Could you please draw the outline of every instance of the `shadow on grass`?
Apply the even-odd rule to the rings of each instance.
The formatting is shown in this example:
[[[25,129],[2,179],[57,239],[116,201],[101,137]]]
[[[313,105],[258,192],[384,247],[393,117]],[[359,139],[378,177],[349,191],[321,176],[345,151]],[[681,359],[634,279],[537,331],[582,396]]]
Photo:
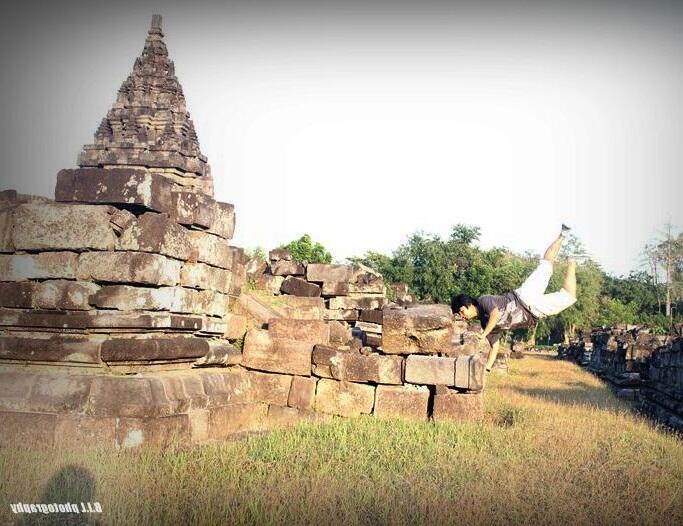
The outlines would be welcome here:
[[[546,401],[574,406],[578,405],[598,409],[613,411],[625,410],[628,406],[621,401],[615,398],[607,387],[596,387],[581,381],[574,382],[567,382],[567,388],[528,388],[511,386],[507,388],[516,393]]]
[[[94,501],[95,489],[95,483],[94,478],[86,468],[75,465],[67,465],[58,471],[47,483],[38,503],[43,504],[76,504],[80,511],[82,502],[85,506]],[[93,513],[57,512],[45,514],[41,512],[25,516],[18,524],[25,525],[89,525],[100,524],[99,513]]]

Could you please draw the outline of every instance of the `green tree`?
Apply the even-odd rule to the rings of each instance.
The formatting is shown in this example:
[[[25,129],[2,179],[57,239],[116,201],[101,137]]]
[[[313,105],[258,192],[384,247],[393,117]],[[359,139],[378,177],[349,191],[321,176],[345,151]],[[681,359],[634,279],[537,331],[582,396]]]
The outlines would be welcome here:
[[[614,326],[618,324],[634,324],[638,323],[638,305],[633,302],[625,304],[619,299],[603,296],[600,300],[600,307],[598,316],[595,325],[604,326]]]
[[[332,254],[321,244],[317,242],[313,242],[309,234],[304,234],[302,237],[287,244],[280,247],[289,250],[296,261],[305,261],[311,263],[331,263],[332,259]]]
[[[245,252],[246,256],[250,259],[266,260],[266,252],[261,246],[257,246],[252,249],[246,249]]]

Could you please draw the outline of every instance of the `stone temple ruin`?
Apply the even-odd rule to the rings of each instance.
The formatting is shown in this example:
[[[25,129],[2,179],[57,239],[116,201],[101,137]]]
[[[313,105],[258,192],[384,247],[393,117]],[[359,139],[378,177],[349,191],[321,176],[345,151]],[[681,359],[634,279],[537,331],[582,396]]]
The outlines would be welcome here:
[[[617,396],[634,402],[639,409],[674,429],[683,432],[683,327],[678,328],[678,334],[662,335],[652,334],[646,327],[624,326],[608,328],[598,328],[578,340],[559,348],[559,357],[577,362],[615,387]]]
[[[256,287],[245,287],[248,263],[242,249],[230,245],[235,226],[234,206],[214,200],[210,167],[201,149],[164,41],[160,16],[154,16],[142,52],[95,135],[94,144],[84,146],[76,168],[59,171],[54,200],[3,191],[0,195],[0,439],[49,445],[130,447],[164,443],[172,438],[196,443],[310,419],[356,416],[362,414],[429,419],[475,419],[482,416],[483,356],[477,336],[453,318],[448,306],[390,304],[382,276],[362,266],[306,264],[294,261],[286,251],[271,251],[270,261],[252,275]]]

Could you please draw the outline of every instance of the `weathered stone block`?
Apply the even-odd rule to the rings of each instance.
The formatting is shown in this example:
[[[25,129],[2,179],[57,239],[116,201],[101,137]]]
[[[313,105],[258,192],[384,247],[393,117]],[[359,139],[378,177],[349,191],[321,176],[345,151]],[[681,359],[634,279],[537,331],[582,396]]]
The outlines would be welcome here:
[[[359,329],[367,333],[382,335],[382,325],[374,323],[359,321],[355,323],[355,328]]]
[[[168,287],[148,288],[136,286],[120,285],[103,286],[99,291],[91,297],[90,302],[99,308],[114,309],[126,311],[143,310],[163,310],[172,312],[183,313],[215,315],[223,315],[226,311],[226,296],[212,291],[200,291],[179,287]]]
[[[182,372],[157,373],[156,377],[160,380],[167,397],[176,407],[176,412],[184,412],[195,410],[203,409],[207,407],[209,399],[204,390],[202,379],[195,371]]]
[[[288,406],[304,410],[312,410],[314,402],[317,379],[312,377],[293,376],[291,386],[287,402]]]
[[[432,356],[411,355],[406,358],[405,369],[405,381],[413,384],[434,385],[447,385],[451,386],[455,384],[456,359],[452,358]]]
[[[343,310],[352,309],[378,309],[383,307],[387,302],[386,298],[381,295],[363,295],[359,296],[342,296],[329,298],[329,309],[334,310],[339,309]]]
[[[110,218],[110,222],[113,228],[117,235],[119,235],[136,221],[136,216],[128,210],[122,209],[114,209],[114,210]]]
[[[0,445],[5,446],[18,446],[25,447],[26,444],[40,444],[49,448],[54,446],[55,428],[57,415],[49,414],[18,412],[8,412],[0,411]]]
[[[81,250],[85,249],[112,250],[116,247],[116,236],[110,220],[112,210],[108,207],[85,205],[73,205],[57,203],[31,203],[18,206],[13,212],[12,244],[16,250]]]
[[[209,366],[225,366],[241,364],[242,358],[242,353],[226,341],[222,340],[209,340],[209,350],[205,356],[201,357],[192,364],[196,367]]]
[[[162,175],[145,170],[131,169],[113,169],[85,168],[72,170],[62,170],[58,173],[55,194],[56,201],[71,202],[122,204],[132,204],[139,205],[158,212],[171,212],[173,208],[172,198],[171,194],[173,183]]]
[[[344,324],[335,320],[327,322],[330,328],[330,343],[334,343],[344,345],[348,343],[352,336],[350,328]]]
[[[32,279],[76,279],[78,267],[78,254],[71,252],[45,252],[37,254],[22,254],[0,255],[0,281],[22,281]]]
[[[468,356],[483,352],[487,354],[490,351],[491,347],[487,339],[481,340],[478,332],[468,331],[457,333],[458,328],[454,328],[456,332],[453,336],[452,345],[450,350],[443,352],[449,356]]]
[[[351,322],[357,320],[358,316],[358,310],[352,309],[341,309],[333,310],[325,309],[323,314],[325,320],[347,321]]]
[[[27,373],[23,371],[8,370],[0,371],[0,385],[2,385],[2,395],[0,398],[0,411],[24,411],[28,410],[27,403],[34,385],[41,379],[41,376],[31,373]]]
[[[166,255],[176,259],[189,260],[192,247],[190,240],[191,232],[172,221],[166,214],[148,212],[139,217],[136,221],[131,222],[127,228],[123,231],[118,243],[118,250],[130,251],[151,252]]]
[[[228,404],[247,402],[251,401],[251,387],[250,378],[247,371],[241,368],[229,368],[221,370],[211,369],[204,369],[197,370],[197,374],[201,377],[204,391],[208,398],[208,406],[220,406]]]
[[[106,311],[95,312],[63,311],[43,311],[23,310],[25,311],[0,309],[0,326],[9,327],[25,327],[71,329],[88,329],[99,332],[110,332],[114,329],[152,330],[195,331],[202,329],[202,317],[164,313],[133,313],[114,313]]]
[[[250,392],[251,400],[255,402],[261,402],[283,406],[287,405],[292,380],[292,376],[281,374],[273,374],[256,371],[249,371],[247,372],[250,383]]]
[[[343,379],[355,382],[371,382],[383,384],[402,384],[402,373],[403,359],[398,356],[387,356],[376,354],[365,355],[353,353],[345,353],[342,362]]]
[[[225,338],[231,340],[237,340],[243,338],[247,330],[247,320],[246,316],[239,314],[225,313],[224,318],[227,322],[228,328],[224,335]]]
[[[109,448],[113,449],[117,446],[116,437],[117,419],[113,417],[103,417],[99,418],[74,414],[57,414],[55,421],[55,446],[60,449],[75,450],[85,448]]]
[[[275,405],[269,405],[267,416],[268,427],[290,427],[295,425],[299,420],[299,409],[292,407],[286,407]]]
[[[27,401],[26,410],[31,411],[49,413],[81,412],[85,409],[93,381],[92,376],[82,375],[71,375],[63,373],[41,375],[35,384]]]
[[[312,345],[319,344],[328,344],[330,339],[330,329],[328,324],[321,320],[305,320],[282,318],[275,318],[269,321],[268,330],[272,339],[285,339],[308,343]]]
[[[383,324],[383,311],[378,309],[374,310],[361,310],[359,318],[360,321],[365,322],[381,325]]]
[[[421,305],[402,309],[384,309],[383,322],[382,349],[389,354],[410,354],[446,352],[452,347],[453,317],[448,305]]]
[[[182,265],[180,272],[180,286],[210,290],[214,290],[225,294],[229,292],[231,287],[232,275],[230,271],[210,266],[203,263],[193,263],[187,262]]]
[[[381,278],[377,278],[372,281],[351,283],[348,284],[348,294],[351,295],[357,294],[361,295],[378,294],[385,295],[385,288],[383,280]]]
[[[311,372],[311,361],[312,345],[308,343],[272,338],[268,331],[253,329],[247,332],[244,345],[242,365],[252,369],[289,374],[308,376]]]
[[[158,285],[174,285],[179,282],[181,262],[156,254],[137,252],[92,252],[81,254],[79,258],[78,275],[80,279],[120,283],[134,283]]]
[[[126,449],[149,447],[166,447],[174,442],[182,443],[189,441],[190,435],[189,423],[187,415],[173,415],[168,417],[158,418],[119,418],[116,430],[116,438],[118,447]]]
[[[264,430],[267,417],[268,404],[263,403],[237,403],[219,407],[214,407],[209,410],[208,428],[208,438],[215,439],[225,438],[238,433],[258,431]]]
[[[374,408],[373,412],[376,417],[396,417],[420,420],[426,420],[427,418],[429,395],[429,389],[425,386],[414,386],[408,385],[402,386],[384,385],[378,385],[376,389]]]
[[[344,356],[350,352],[347,350],[342,350],[326,345],[316,345],[313,350],[311,358],[312,366],[312,371],[316,376],[341,380],[344,378]]]
[[[95,416],[132,417],[153,417],[168,416],[174,413],[175,406],[168,398],[160,380],[147,377],[120,377],[98,376],[93,379],[90,391],[90,395],[85,414]]]
[[[281,276],[274,276],[270,274],[260,274],[256,279],[256,284],[257,288],[261,289],[273,295],[279,295],[283,281],[284,282],[285,277]]]
[[[204,338],[180,336],[182,337],[122,338],[110,339],[103,342],[101,348],[101,357],[104,362],[118,362],[164,360],[179,360],[184,359],[189,360],[204,356],[209,352],[208,340]]]
[[[474,421],[481,420],[484,414],[483,393],[459,393],[453,389],[446,392],[437,393],[434,397],[433,412],[432,414],[435,421]]]
[[[64,334],[36,333],[28,332],[18,336],[9,336],[3,335],[0,339],[0,359],[11,360],[21,360],[42,362],[100,363],[100,349],[101,339],[91,336],[87,337]]]
[[[351,265],[329,264],[317,264],[311,263],[307,266],[306,273],[306,277],[308,281],[319,282],[331,282],[338,283],[351,281],[353,274],[353,269]]]
[[[59,280],[47,280],[39,283],[34,294],[34,307],[42,309],[77,310],[88,310],[92,308],[90,304],[90,297],[98,291],[100,287],[93,283],[81,281]]]
[[[193,251],[193,258],[201,262],[224,269],[232,270],[234,264],[235,254],[235,250],[225,239],[209,233],[200,231],[187,231]]]
[[[15,308],[32,308],[33,304],[33,298],[38,284],[34,282],[6,282],[0,284],[0,305],[4,307]]]
[[[323,319],[323,313],[325,310],[324,300],[320,298],[301,297],[288,295],[283,295],[273,298],[258,298],[267,304],[271,309],[275,311],[282,317],[294,319],[311,320],[319,320]]]
[[[315,284],[307,282],[306,280],[292,276],[288,276],[283,282],[280,289],[282,293],[303,297],[319,297],[321,294],[321,290],[319,286]]]
[[[208,231],[217,235],[225,239],[232,239],[234,233],[235,223],[235,218],[234,205],[227,203],[219,202],[215,202],[214,207],[214,219],[208,230]]]
[[[345,296],[349,294],[349,284],[345,282],[341,283],[333,282],[323,282],[321,289],[321,294],[326,297],[335,296]]]
[[[279,248],[270,251],[268,257],[269,257],[269,261],[273,262],[281,260],[292,261],[293,258],[291,252],[285,249]]]
[[[286,261],[292,261],[292,253],[285,248],[275,248],[268,253],[268,261],[279,261],[282,259]]]
[[[369,385],[322,378],[318,381],[316,391],[314,406],[315,410],[326,413],[335,414],[346,417],[356,416],[363,413],[367,414],[371,413],[374,403],[374,394],[375,390],[374,386]]]
[[[267,263],[265,260],[255,257],[248,259],[246,266],[246,272],[247,278],[254,281],[258,281],[259,277],[264,274],[267,268]]]
[[[98,285],[87,282],[76,282],[68,280],[50,280],[42,282],[6,282],[0,283],[0,305],[6,307],[31,309],[29,308],[72,310],[90,310],[89,297],[99,289]]]
[[[365,346],[377,347],[381,347],[382,342],[382,338],[381,334],[363,333],[363,337],[362,339]]]
[[[277,276],[288,276],[292,275],[299,276],[303,276],[305,273],[305,267],[303,263],[295,261],[278,260],[270,263],[271,274]]]
[[[479,391],[484,388],[485,374],[485,359],[481,353],[474,355],[457,357],[455,373],[455,387],[461,389],[465,389],[473,391]]]
[[[415,303],[415,298],[410,292],[408,285],[404,283],[394,283],[390,285],[390,287],[393,293],[394,300],[398,305],[403,306],[407,306],[411,305]]]
[[[196,225],[206,229],[212,224],[215,219],[215,212],[214,199],[208,195],[200,192],[186,191],[173,191],[171,195],[172,208],[169,213],[172,220],[178,223],[186,225]]]

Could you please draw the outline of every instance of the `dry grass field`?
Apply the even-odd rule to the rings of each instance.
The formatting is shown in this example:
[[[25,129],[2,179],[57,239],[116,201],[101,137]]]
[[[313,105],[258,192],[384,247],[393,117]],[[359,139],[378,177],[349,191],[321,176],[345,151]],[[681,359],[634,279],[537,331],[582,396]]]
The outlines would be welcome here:
[[[599,380],[572,364],[546,356],[529,356],[511,363],[510,373],[491,376],[486,390],[486,420],[481,424],[422,423],[366,418],[309,424],[232,442],[159,451],[34,452],[25,449],[0,451],[0,523],[14,523],[19,517],[10,513],[10,502],[100,501],[104,513],[74,519],[109,524],[328,524],[556,524],[683,524],[683,441],[633,414],[628,405],[616,399]],[[24,524],[54,522],[55,516],[22,516]]]

